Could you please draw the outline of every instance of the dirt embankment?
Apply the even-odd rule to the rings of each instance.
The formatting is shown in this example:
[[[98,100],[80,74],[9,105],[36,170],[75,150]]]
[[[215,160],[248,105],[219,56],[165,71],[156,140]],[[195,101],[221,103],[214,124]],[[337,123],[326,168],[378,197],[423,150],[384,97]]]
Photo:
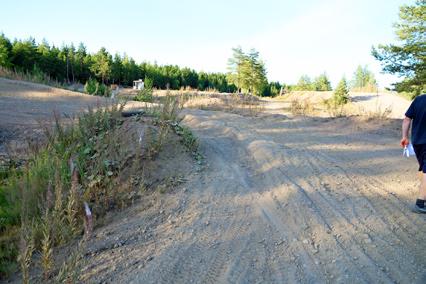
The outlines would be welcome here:
[[[185,123],[191,127],[199,138],[206,163],[205,171],[190,175],[183,191],[179,190],[150,212],[129,215],[100,230],[97,238],[91,241],[94,247],[106,242],[126,240],[122,246],[107,250],[95,250],[90,254],[84,276],[87,281],[150,283],[296,283],[352,282],[377,283],[420,283],[425,280],[426,258],[422,250],[426,239],[425,218],[410,211],[417,189],[415,161],[402,158],[398,143],[400,120],[390,120],[383,122],[368,121],[357,118],[325,119],[317,118],[292,118],[280,115],[267,115],[255,118],[220,112],[193,110],[187,112]]]
[[[101,105],[105,102],[105,98],[96,97],[70,91],[54,88],[47,86],[28,82],[24,82],[0,78],[0,155],[5,154],[6,151],[14,151],[16,148],[21,149],[26,146],[28,141],[40,135],[44,126],[50,125],[53,119],[54,113],[61,117],[71,117],[84,110],[89,106]],[[8,147],[13,149],[6,149],[8,143]]]
[[[110,224],[96,230],[94,238],[89,241],[85,256],[86,262],[81,275],[83,282],[132,283],[343,283],[351,282],[370,283],[426,283],[426,256],[423,251],[426,240],[425,216],[412,213],[410,207],[417,195],[416,160],[403,158],[398,144],[400,119],[377,121],[358,118],[337,118],[294,117],[280,113],[274,102],[266,102],[265,110],[274,109],[274,114],[261,113],[253,117],[217,111],[187,110],[184,123],[192,128],[200,143],[204,161],[204,169],[187,172],[186,183],[174,185],[175,191],[160,196],[149,208],[142,202],[112,218]]]

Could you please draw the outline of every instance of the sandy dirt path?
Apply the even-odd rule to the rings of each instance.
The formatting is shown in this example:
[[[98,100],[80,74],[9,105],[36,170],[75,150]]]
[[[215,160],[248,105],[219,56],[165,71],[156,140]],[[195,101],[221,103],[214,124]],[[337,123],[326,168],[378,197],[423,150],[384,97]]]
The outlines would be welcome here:
[[[336,283],[424,283],[426,275],[426,257],[423,246],[426,240],[425,216],[412,213],[410,209],[417,191],[417,183],[415,179],[416,161],[403,159],[398,144],[399,121],[369,124],[351,119],[291,118],[281,115],[265,115],[257,118],[247,117],[221,112],[193,110],[188,112],[184,121],[200,139],[201,149],[206,161],[205,169],[190,176],[184,190],[179,190],[160,204],[145,212],[136,208],[106,227],[100,229],[89,245],[88,262],[83,274],[86,281],[121,283]]]
[[[425,216],[412,213],[410,209],[417,192],[416,163],[415,159],[403,159],[398,144],[400,120],[389,120],[382,122],[364,121],[352,118],[328,119],[284,116],[279,103],[267,102],[265,109],[269,114],[251,117],[217,111],[187,110],[184,123],[192,128],[199,140],[205,161],[202,170],[194,170],[188,175],[186,183],[177,187],[173,193],[161,195],[148,206],[143,202],[121,212],[115,212],[110,223],[96,230],[94,238],[87,243],[86,262],[81,275],[84,282],[129,283],[365,283],[426,283],[426,256],[424,252],[426,237]],[[53,108],[71,115],[91,104],[97,104],[97,98],[28,83],[22,83],[0,79],[0,130],[30,129],[40,119],[49,119]]]

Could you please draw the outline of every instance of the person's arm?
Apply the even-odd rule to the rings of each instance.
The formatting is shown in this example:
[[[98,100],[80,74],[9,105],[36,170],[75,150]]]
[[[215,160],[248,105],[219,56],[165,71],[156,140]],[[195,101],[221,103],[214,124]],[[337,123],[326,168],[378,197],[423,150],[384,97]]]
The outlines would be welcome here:
[[[400,143],[403,148],[409,144],[409,139],[408,137],[411,124],[412,119],[408,117],[405,117],[402,124],[402,138]]]

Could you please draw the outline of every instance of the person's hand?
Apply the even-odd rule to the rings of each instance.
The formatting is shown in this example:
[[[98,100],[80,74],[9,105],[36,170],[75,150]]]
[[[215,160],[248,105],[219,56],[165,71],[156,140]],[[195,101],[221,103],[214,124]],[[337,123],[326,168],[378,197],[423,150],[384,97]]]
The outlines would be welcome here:
[[[407,146],[408,146],[409,142],[409,139],[407,137],[403,137],[401,140],[400,144],[403,148]]]

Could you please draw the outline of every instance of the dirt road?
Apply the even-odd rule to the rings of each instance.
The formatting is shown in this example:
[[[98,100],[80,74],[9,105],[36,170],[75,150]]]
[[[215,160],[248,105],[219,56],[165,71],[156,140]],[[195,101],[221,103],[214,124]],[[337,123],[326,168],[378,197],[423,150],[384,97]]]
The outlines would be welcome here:
[[[112,213],[111,222],[98,228],[87,245],[86,260],[81,276],[84,282],[129,283],[300,283],[426,283],[426,255],[424,251],[426,239],[425,216],[412,213],[410,209],[417,192],[416,160],[403,158],[398,144],[400,120],[368,121],[357,118],[329,119],[285,116],[279,103],[268,101],[264,104],[267,112],[251,117],[217,111],[186,110],[185,124],[192,128],[201,145],[200,151],[205,158],[202,169],[195,165],[188,175],[186,183],[176,187],[172,193],[160,194],[153,200],[145,200],[124,211]],[[48,119],[54,107],[63,112],[73,113],[91,103],[96,103],[96,98],[43,87],[0,80],[0,129],[14,131],[22,126],[26,130],[31,129],[38,119]]]
[[[292,118],[281,115],[265,115],[255,118],[220,112],[193,110],[187,112],[184,122],[191,127],[199,138],[206,165],[203,171],[193,173],[182,189],[166,197],[146,212],[136,207],[122,214],[111,224],[99,230],[89,245],[88,262],[83,274],[86,281],[121,283],[345,283],[426,283],[426,257],[423,246],[426,240],[425,216],[412,213],[410,209],[417,191],[415,178],[416,164],[414,160],[403,159],[398,145],[399,121],[369,123],[353,119]]]

